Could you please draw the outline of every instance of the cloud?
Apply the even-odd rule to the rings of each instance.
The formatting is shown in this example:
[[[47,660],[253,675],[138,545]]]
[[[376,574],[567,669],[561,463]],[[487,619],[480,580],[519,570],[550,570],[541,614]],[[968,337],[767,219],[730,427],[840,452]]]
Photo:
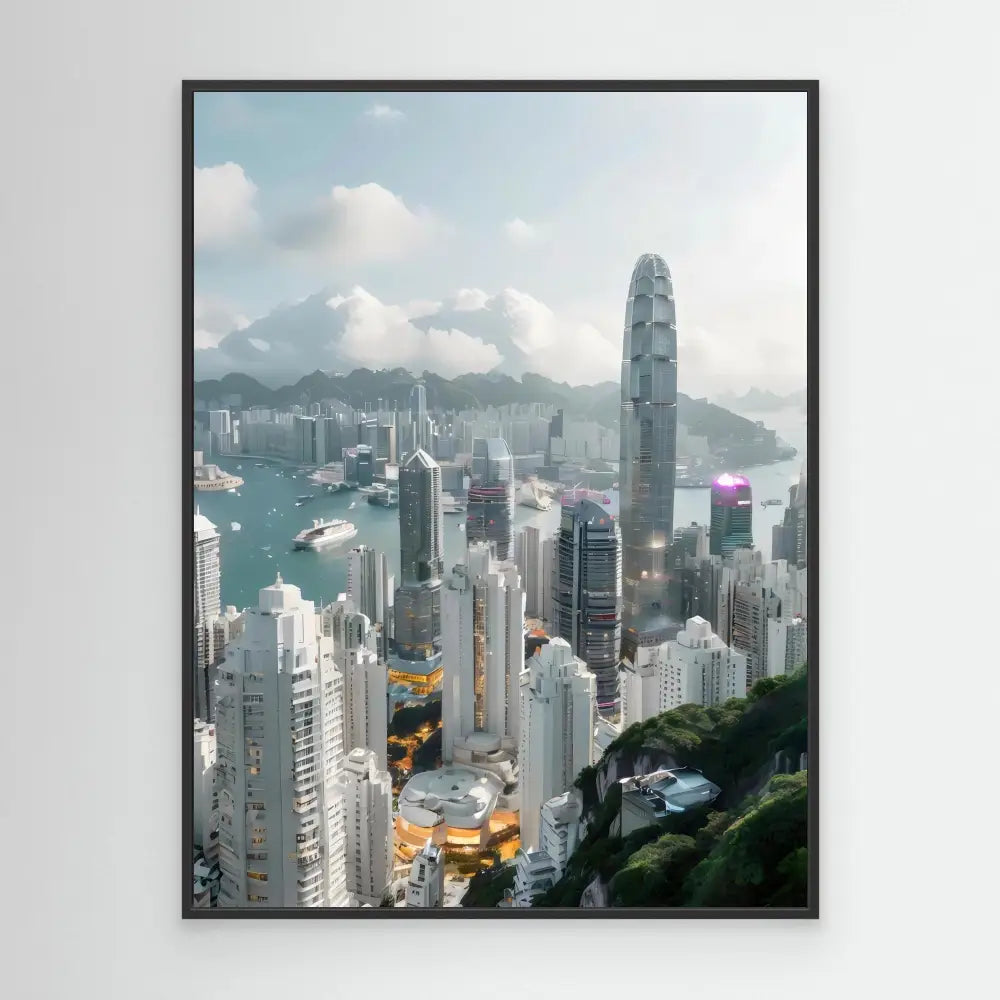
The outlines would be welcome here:
[[[244,315],[238,312],[228,303],[220,299],[195,294],[194,301],[194,345],[196,349],[215,348],[230,333],[235,330],[242,330],[248,327],[251,321]]]
[[[194,243],[196,248],[212,245],[223,246],[253,232],[259,222],[254,203],[258,189],[239,164],[228,162],[220,165],[194,169]]]
[[[495,371],[519,377],[528,370],[575,385],[590,385],[620,377],[620,340],[593,323],[553,309],[526,292],[509,287],[494,295],[478,289],[462,289],[443,302],[419,299],[396,304],[384,302],[363,287],[357,285],[348,291],[326,290],[297,303],[285,304],[246,327],[234,326],[228,335],[203,339],[197,346],[195,365],[199,378],[215,377],[240,370],[266,381],[280,377],[294,379],[312,370],[347,371],[357,367],[380,368],[401,366],[416,374],[428,369],[449,378],[465,373]]]
[[[288,218],[278,225],[274,234],[276,242],[287,249],[310,254],[329,265],[398,259],[426,244],[437,229],[436,220],[424,209],[410,210],[400,197],[376,183],[368,183],[355,187],[335,186],[329,196],[322,198],[310,209]]]
[[[543,228],[537,225],[531,224],[518,217],[505,223],[502,229],[511,244],[517,247],[524,248],[534,245],[542,241],[545,235]]]
[[[384,121],[397,120],[401,119],[405,116],[403,112],[384,103],[375,103],[364,112],[365,116],[377,120]]]
[[[442,329],[435,326],[423,330],[411,324],[409,307],[384,304],[362,287],[355,287],[348,296],[333,296],[326,304],[344,319],[343,333],[335,344],[336,352],[347,362],[370,368],[400,365],[416,372],[430,370],[449,378],[468,372],[484,372],[493,369],[502,359],[496,347],[457,329]]]

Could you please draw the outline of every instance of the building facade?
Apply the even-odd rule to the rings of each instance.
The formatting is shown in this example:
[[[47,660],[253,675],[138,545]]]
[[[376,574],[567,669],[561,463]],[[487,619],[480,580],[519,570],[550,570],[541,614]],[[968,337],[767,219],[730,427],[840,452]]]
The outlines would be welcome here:
[[[604,507],[585,498],[574,506],[563,508],[557,543],[553,581],[553,633],[566,640],[575,655],[582,659],[596,676],[598,708],[602,711],[614,709],[618,696],[617,678],[620,648],[622,599],[621,538],[618,523]]]
[[[348,551],[347,568],[347,596],[356,610],[368,618],[376,632],[376,651],[382,660],[387,659],[394,631],[393,611],[394,603],[394,576],[389,572],[387,556],[366,545],[359,545]]]
[[[298,588],[284,583],[279,575],[274,584],[259,591],[258,607],[247,609],[245,630],[230,646],[218,674],[216,734],[219,817],[220,907],[307,907],[348,905],[345,862],[345,823],[342,783],[343,759],[343,694],[340,674],[335,665],[332,640],[319,634],[313,602],[304,600]]]
[[[468,542],[487,541],[495,546],[497,558],[504,561],[515,556],[513,546],[515,501],[513,459],[506,441],[501,438],[477,439],[473,443],[471,483],[468,490],[466,535]]]
[[[406,907],[435,908],[443,906],[444,892],[444,856],[442,848],[428,841],[421,851],[414,856],[406,889]]]
[[[220,538],[215,525],[197,510],[194,519],[194,612],[193,661],[195,702],[194,715],[210,723],[214,718],[214,688],[216,654],[214,624],[220,613],[220,587],[221,581]]]
[[[723,473],[713,481],[711,492],[710,555],[725,556],[737,549],[749,549],[753,547],[752,526],[752,511],[753,505],[751,484],[745,476]]]
[[[440,591],[443,572],[443,513],[441,501],[441,475],[439,466],[424,450],[418,450],[409,456],[399,470],[399,512],[401,559],[400,586],[395,595],[395,655],[402,660],[428,661],[440,657],[441,627]]]
[[[712,630],[710,623],[699,617],[689,619],[675,639],[668,641],[660,665],[660,683],[659,712],[667,711],[686,703],[707,706],[719,705],[731,698],[743,698],[746,694],[746,656],[726,645]]]
[[[521,843],[530,849],[540,844],[541,809],[544,803],[572,787],[579,772],[592,763],[596,707],[596,677],[579,658],[575,657],[565,639],[555,638],[537,650],[527,662],[521,678],[521,713],[519,767],[521,798]]]
[[[620,438],[620,524],[622,543],[623,603],[622,654],[631,660],[639,645],[657,645],[670,636],[673,623],[663,606],[666,578],[665,551],[673,536],[674,491],[676,474],[677,397],[677,343],[674,296],[669,268],[661,256],[646,253],[638,259],[632,274],[626,307],[622,356]]]
[[[551,536],[537,525],[527,525],[518,532],[515,539],[515,561],[520,574],[525,595],[525,616],[532,618],[546,619],[545,609],[551,606],[551,594],[546,593],[551,590],[551,562],[546,576],[546,548]]]
[[[790,674],[807,662],[808,649],[806,620],[800,617],[787,616],[771,619],[767,623],[768,634],[767,651],[767,677],[775,677]]]
[[[474,542],[467,550],[467,563],[457,567],[442,592],[443,646],[442,715],[442,755],[445,762],[452,762],[455,743],[475,733],[487,733],[511,742],[511,749],[516,747],[519,736],[520,678],[524,668],[524,596],[519,575],[513,564],[496,560],[488,542]]]
[[[377,907],[391,891],[393,867],[392,784],[388,772],[378,767],[375,754],[371,749],[354,748],[345,759],[342,778],[346,828],[346,886],[354,905]]]

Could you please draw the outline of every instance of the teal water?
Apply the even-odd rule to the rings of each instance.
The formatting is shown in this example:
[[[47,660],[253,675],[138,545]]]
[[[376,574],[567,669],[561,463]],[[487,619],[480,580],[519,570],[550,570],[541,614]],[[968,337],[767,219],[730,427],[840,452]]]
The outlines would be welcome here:
[[[320,493],[314,501],[295,508],[295,497],[317,491],[309,479],[288,466],[255,467],[253,460],[234,457],[221,460],[222,467],[246,480],[237,493],[195,493],[195,504],[217,527],[221,537],[222,603],[240,608],[257,604],[257,590],[273,583],[278,570],[286,582],[297,585],[308,600],[329,602],[346,589],[346,554],[353,545],[366,544],[386,553],[392,573],[399,574],[399,530],[398,511],[367,504],[365,495],[354,491],[332,494]],[[770,558],[771,526],[782,521],[785,506],[760,507],[760,500],[775,497],[787,502],[788,485],[797,480],[802,460],[795,460],[744,470],[750,479],[754,494],[753,526],[755,542],[766,558]],[[319,518],[337,517],[352,521],[359,530],[354,539],[321,553],[291,550],[293,536]],[[709,490],[678,489],[675,496],[675,525],[709,522]],[[463,559],[465,542],[464,515],[445,515],[445,571]],[[517,529],[529,524],[557,528],[559,519],[559,503],[546,513],[517,505],[515,523]],[[617,513],[617,494],[612,494],[611,513]]]

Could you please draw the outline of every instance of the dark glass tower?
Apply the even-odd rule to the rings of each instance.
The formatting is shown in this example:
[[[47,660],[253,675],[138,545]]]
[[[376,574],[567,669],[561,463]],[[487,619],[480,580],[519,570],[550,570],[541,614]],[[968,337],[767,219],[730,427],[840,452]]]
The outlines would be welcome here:
[[[745,476],[724,473],[713,481],[711,489],[711,513],[709,550],[712,555],[727,555],[735,549],[752,548],[752,493],[749,481]]]
[[[675,634],[678,626],[669,616],[666,605],[667,576],[666,551],[672,540],[676,457],[677,352],[674,297],[669,269],[661,256],[646,253],[638,259],[632,275],[625,315],[621,379],[620,522],[623,558],[623,603],[622,656],[633,660],[638,645],[658,645]]]
[[[495,439],[474,439],[470,485],[467,496],[467,518],[466,533],[468,542],[485,541],[495,545],[497,560],[513,559],[513,532],[515,509],[513,458],[505,440]]]
[[[556,557],[553,575],[553,634],[568,641],[574,654],[584,660],[597,679],[598,708],[606,711],[614,709],[618,693],[617,679],[621,633],[621,539],[618,523],[604,506],[585,498],[573,507],[563,507],[559,532],[556,542]]]
[[[396,592],[394,609],[396,654],[400,659],[424,661],[440,656],[441,640],[440,592],[443,569],[443,514],[441,500],[441,470],[437,463],[422,449],[411,454],[399,471],[400,569],[400,587]]]

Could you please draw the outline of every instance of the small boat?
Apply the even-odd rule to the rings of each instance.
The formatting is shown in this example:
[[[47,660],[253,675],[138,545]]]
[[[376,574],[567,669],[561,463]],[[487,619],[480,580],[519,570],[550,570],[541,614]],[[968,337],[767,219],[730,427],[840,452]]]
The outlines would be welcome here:
[[[235,488],[230,488],[227,492],[235,494],[237,492]]]
[[[265,467],[265,463],[257,462],[259,463],[255,463],[255,467],[258,468],[263,468]]]
[[[356,505],[356,502],[352,501],[349,505],[349,509],[354,509]]]

